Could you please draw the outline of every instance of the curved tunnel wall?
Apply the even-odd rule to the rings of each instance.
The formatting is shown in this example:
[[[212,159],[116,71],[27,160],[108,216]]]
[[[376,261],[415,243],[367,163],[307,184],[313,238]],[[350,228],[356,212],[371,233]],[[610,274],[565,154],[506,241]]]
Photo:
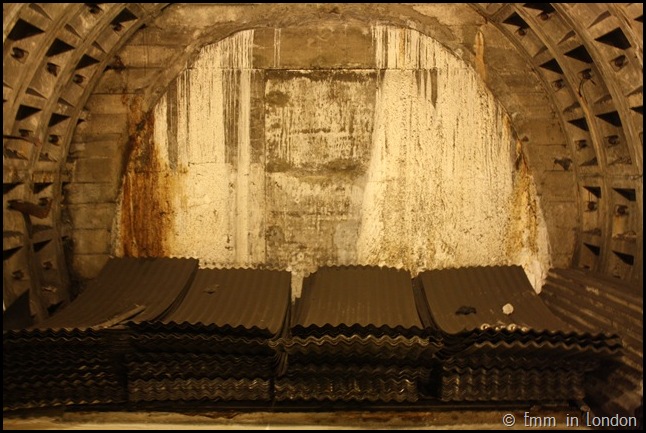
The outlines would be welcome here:
[[[395,5],[220,5],[100,4],[3,4],[3,121],[3,279],[5,306],[29,292],[34,315],[45,316],[48,308],[68,298],[72,279],[92,278],[112,252],[112,222],[127,161],[133,145],[147,127],[146,115],[201,47],[244,29],[300,27],[313,35],[327,35],[325,27],[315,25],[325,19],[346,22],[379,23],[412,28],[431,36],[474,67],[509,115],[513,131],[520,140],[520,151],[535,181],[546,222],[553,265],[581,267],[623,279],[642,281],[642,85],[642,6],[637,4],[563,4]],[[281,48],[283,53],[309,56],[314,69],[325,65],[326,58],[316,58],[316,42]]]

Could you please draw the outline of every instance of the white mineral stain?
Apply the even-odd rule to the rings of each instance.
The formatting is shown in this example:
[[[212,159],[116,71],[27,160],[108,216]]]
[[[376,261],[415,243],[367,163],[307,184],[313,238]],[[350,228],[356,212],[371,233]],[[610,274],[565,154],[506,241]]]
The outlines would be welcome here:
[[[216,259],[218,263],[243,265],[264,261],[263,249],[250,249],[250,239],[258,238],[260,213],[250,207],[250,189],[262,189],[261,180],[250,160],[250,92],[253,31],[244,31],[236,34],[216,44],[204,47],[194,64],[177,78],[177,100],[169,101],[164,98],[158,103],[155,113],[155,144],[162,149],[160,153],[168,166],[169,174],[179,180],[174,200],[173,231],[169,244],[173,256],[204,258],[206,262]],[[177,105],[176,133],[177,153],[177,169],[171,170],[168,161],[170,139],[164,135],[169,133],[166,105],[170,103]],[[234,152],[233,162],[227,160],[227,152]],[[228,143],[234,149],[226,149],[227,141],[235,137],[235,142]]]
[[[323,264],[366,264],[405,268],[413,272],[435,268],[511,264],[522,265],[537,290],[549,267],[549,244],[533,180],[525,169],[515,170],[516,144],[505,112],[487,89],[477,72],[434,40],[413,30],[375,25],[372,32],[378,71],[352,71],[359,80],[335,79],[337,71],[318,71],[327,79],[312,79],[305,70],[286,81],[265,78],[263,145],[251,144],[259,135],[252,135],[253,31],[240,32],[205,48],[193,65],[176,79],[177,98],[163,97],[155,109],[155,143],[160,161],[176,186],[173,202],[172,230],[167,243],[172,256],[199,258],[202,266],[268,266],[291,270],[294,295],[299,295],[301,278]],[[280,31],[275,32],[274,66],[280,65]],[[169,105],[177,108],[176,128],[170,128]],[[275,105],[267,102],[270,94],[279,96]],[[176,165],[171,164],[171,155],[176,155]]]
[[[384,68],[376,99],[372,155],[362,207],[363,211],[357,246],[359,262],[405,267],[414,272],[424,269],[469,266],[522,264],[536,290],[549,266],[549,248],[546,231],[537,227],[544,227],[532,182],[527,173],[519,172],[514,179],[514,142],[504,110],[486,88],[474,70],[435,41],[413,30],[377,26],[373,31],[378,67]],[[430,88],[437,88],[436,102],[432,104]],[[514,190],[516,186],[522,187],[520,194]]]

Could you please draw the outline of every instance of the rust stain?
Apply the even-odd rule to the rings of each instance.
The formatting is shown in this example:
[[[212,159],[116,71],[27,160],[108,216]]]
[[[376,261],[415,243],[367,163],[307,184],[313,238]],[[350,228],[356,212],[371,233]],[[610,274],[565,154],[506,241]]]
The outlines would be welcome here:
[[[145,114],[141,108],[141,98],[135,97],[130,103],[128,122],[129,130],[128,153],[124,176],[120,220],[120,240],[124,256],[141,257],[160,257],[168,255],[168,239],[172,222],[171,192],[173,187],[173,180],[163,168],[156,153],[154,139],[154,115],[152,111]]]
[[[512,222],[505,242],[507,254],[511,255],[525,247],[533,253],[538,253],[539,249],[538,240],[539,236],[538,232],[539,222],[539,205],[536,198],[532,192],[531,188],[533,181],[531,177],[528,165],[520,142],[517,142],[516,150],[517,152],[517,158],[515,164],[516,170],[512,198],[513,214],[515,218]]]

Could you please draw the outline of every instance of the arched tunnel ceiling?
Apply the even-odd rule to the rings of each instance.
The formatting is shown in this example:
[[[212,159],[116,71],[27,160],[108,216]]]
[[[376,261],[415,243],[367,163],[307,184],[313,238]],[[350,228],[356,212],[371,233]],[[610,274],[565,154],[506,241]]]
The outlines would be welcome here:
[[[32,293],[32,309],[38,316],[67,297],[72,279],[93,277],[111,253],[110,232],[121,180],[129,150],[128,137],[136,133],[144,116],[179,73],[189,66],[201,47],[245,29],[299,28],[316,34],[320,22],[386,24],[419,30],[447,47],[473,66],[509,114],[519,141],[519,148],[535,179],[549,231],[553,265],[579,267],[629,280],[642,281],[643,57],[643,5],[637,4],[240,4],[234,5],[102,3],[98,4],[3,4],[3,185],[4,299],[7,306],[24,293]],[[322,47],[293,47],[312,67],[324,67],[326,58],[306,57]]]

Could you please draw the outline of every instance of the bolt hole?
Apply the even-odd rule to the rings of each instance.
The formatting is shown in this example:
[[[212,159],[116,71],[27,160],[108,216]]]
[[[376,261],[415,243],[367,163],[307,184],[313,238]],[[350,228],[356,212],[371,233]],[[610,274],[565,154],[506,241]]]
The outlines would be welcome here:
[[[606,138],[608,142],[608,144],[614,146],[619,144],[620,142],[620,140],[618,136],[617,135],[607,136]]]
[[[26,51],[17,47],[13,47],[12,52],[12,57],[16,58],[16,59],[20,60],[26,57]]]
[[[614,66],[619,69],[625,66],[627,62],[627,60],[626,56],[623,55],[618,57],[613,60]]]
[[[58,65],[51,63],[47,63],[46,68],[47,72],[48,72],[53,75],[56,76],[58,75],[59,67]]]
[[[591,69],[586,69],[580,73],[581,78],[585,80],[588,80],[592,78],[592,73]]]
[[[88,6],[89,10],[90,13],[95,15],[101,12],[103,10],[96,4],[85,4]]]
[[[628,207],[624,205],[617,205],[616,208],[616,215],[619,216],[624,216],[628,214]]]

